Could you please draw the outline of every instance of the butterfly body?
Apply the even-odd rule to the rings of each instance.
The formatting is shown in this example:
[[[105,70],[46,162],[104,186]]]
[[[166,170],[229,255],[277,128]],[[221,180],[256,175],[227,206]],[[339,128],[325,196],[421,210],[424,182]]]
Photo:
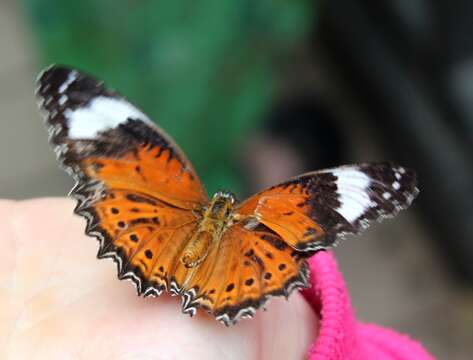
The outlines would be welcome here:
[[[348,165],[304,174],[264,190],[241,202],[228,192],[218,192],[210,199],[191,164],[173,140],[136,107],[89,75],[62,66],[53,66],[43,71],[38,80],[38,94],[44,111],[51,144],[61,164],[77,182],[70,195],[79,200],[75,212],[87,219],[86,233],[100,241],[98,258],[111,258],[116,262],[119,279],[131,279],[136,286],[139,296],[158,296],[165,291],[182,296],[182,311],[193,316],[200,307],[226,325],[234,324],[242,318],[251,317],[272,296],[289,296],[292,290],[309,287],[307,258],[317,251],[330,248],[348,234],[358,234],[373,221],[391,217],[408,207],[417,194],[416,177],[414,171],[386,162]]]
[[[233,194],[226,192],[216,192],[207,206],[193,210],[201,216],[198,227],[196,232],[190,240],[183,253],[181,260],[186,267],[194,267],[201,263],[207,255],[211,246],[219,246],[222,236],[227,229],[232,226],[235,219],[235,215],[233,211],[233,207],[235,200]]]

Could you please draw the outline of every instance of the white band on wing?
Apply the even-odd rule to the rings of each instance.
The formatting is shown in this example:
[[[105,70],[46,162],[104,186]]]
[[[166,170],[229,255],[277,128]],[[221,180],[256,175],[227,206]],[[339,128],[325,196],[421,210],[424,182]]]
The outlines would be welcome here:
[[[74,110],[68,109],[64,110],[64,116],[66,117],[69,130],[68,135],[70,139],[95,139],[99,133],[115,127],[125,122],[130,118],[135,119],[139,119],[146,122],[151,122],[148,117],[136,108],[125,101],[118,98],[114,98],[99,96],[90,101],[87,106],[78,108]]]

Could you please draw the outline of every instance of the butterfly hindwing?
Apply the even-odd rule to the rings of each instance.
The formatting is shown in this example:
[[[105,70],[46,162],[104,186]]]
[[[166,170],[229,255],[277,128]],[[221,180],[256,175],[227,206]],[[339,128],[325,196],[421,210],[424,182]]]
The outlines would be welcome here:
[[[188,285],[188,289],[183,306],[184,312],[195,313],[196,307],[202,307],[215,316],[218,320],[227,325],[235,324],[241,318],[252,317],[259,308],[272,296],[283,296],[288,297],[294,289],[308,287],[308,269],[305,259],[308,255],[295,251],[289,246],[276,234],[264,228],[253,231],[246,230],[240,223],[228,229],[223,236],[220,245],[216,247],[197,271]]]
[[[243,216],[252,216],[277,233],[292,247],[301,251],[311,251],[331,247],[338,238],[348,234],[356,234],[368,226],[371,221],[394,216],[398,211],[407,208],[417,194],[416,177],[412,171],[389,163],[368,163],[366,164],[351,165],[304,174],[263,191],[243,202],[238,210]]]

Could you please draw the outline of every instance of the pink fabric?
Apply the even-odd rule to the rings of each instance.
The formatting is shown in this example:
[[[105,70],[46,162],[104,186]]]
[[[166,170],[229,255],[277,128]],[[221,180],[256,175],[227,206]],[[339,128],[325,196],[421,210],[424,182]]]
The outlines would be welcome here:
[[[308,359],[313,360],[428,360],[435,359],[426,352],[420,344],[406,336],[375,325],[358,323],[355,318],[345,283],[332,253],[328,251],[320,251],[309,260],[312,287],[304,291],[304,295],[308,301],[314,308],[320,317],[320,327],[317,339],[308,350]]]

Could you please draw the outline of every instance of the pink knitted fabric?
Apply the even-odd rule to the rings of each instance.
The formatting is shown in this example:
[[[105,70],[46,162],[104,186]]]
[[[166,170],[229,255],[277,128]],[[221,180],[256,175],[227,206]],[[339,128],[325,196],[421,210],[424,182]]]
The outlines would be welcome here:
[[[333,255],[330,251],[320,251],[309,260],[312,287],[304,291],[304,296],[317,312],[320,318],[320,327],[318,337],[308,350],[308,359],[313,360],[422,360],[433,360],[432,356],[427,353],[419,343],[405,336],[390,330],[375,325],[358,323],[355,318],[346,286]]]

